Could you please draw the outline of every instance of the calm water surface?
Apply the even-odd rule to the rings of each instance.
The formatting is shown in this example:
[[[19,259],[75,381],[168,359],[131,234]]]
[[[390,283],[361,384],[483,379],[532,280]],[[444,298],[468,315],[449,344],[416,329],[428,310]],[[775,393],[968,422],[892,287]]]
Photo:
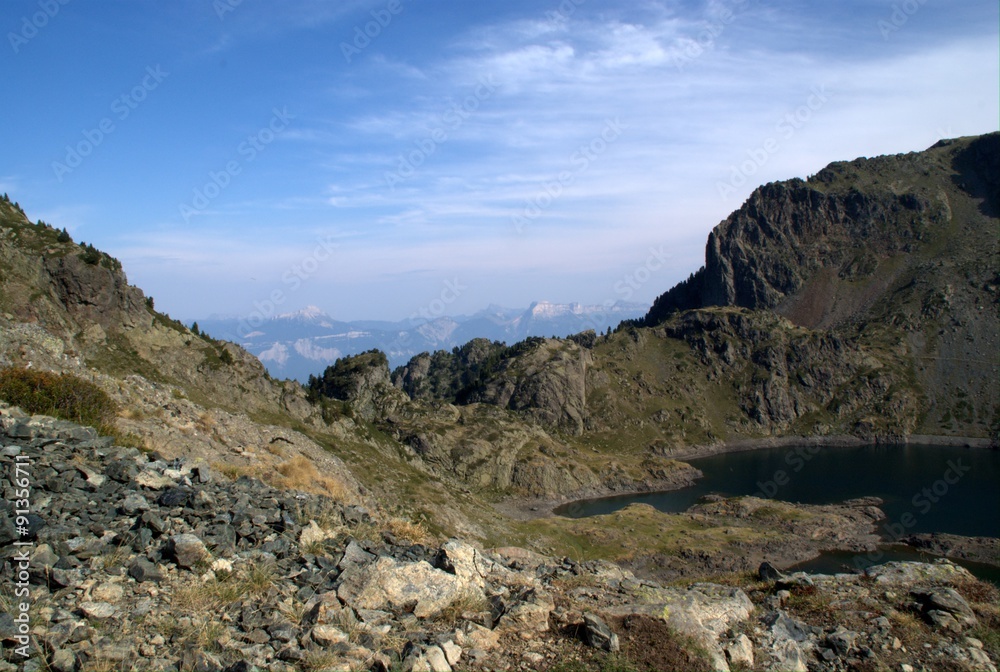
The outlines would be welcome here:
[[[773,448],[717,455],[689,461],[705,474],[692,486],[679,490],[603,498],[569,503],[556,510],[557,514],[574,518],[606,514],[640,501],[665,512],[682,512],[708,493],[729,496],[756,495],[791,502],[825,505],[863,496],[880,496],[887,519],[879,524],[882,536],[890,540],[916,532],[939,532],[970,536],[1000,537],[1000,451],[915,445],[889,445],[885,446]]]
[[[804,571],[810,573],[832,574],[860,570],[873,565],[894,561],[932,562],[940,557],[925,553],[906,545],[887,544],[870,553],[858,554],[847,551],[825,551],[817,558],[789,567],[788,571]],[[963,566],[979,578],[993,583],[1000,587],[1000,567],[963,560],[953,560]]]

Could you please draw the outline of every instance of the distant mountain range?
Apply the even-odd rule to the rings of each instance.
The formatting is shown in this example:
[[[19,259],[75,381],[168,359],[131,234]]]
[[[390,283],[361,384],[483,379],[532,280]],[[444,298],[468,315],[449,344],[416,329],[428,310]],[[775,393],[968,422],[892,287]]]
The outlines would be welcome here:
[[[587,306],[576,303],[558,304],[543,301],[533,303],[528,309],[513,309],[492,305],[470,316],[443,316],[431,320],[409,319],[396,322],[382,321],[339,321],[313,305],[300,311],[275,316],[248,333],[245,320],[238,318],[209,318],[197,321],[200,329],[214,337],[236,342],[259,358],[272,376],[305,381],[310,374],[318,375],[338,358],[374,349],[384,351],[393,367],[404,364],[417,354],[456,347],[476,338],[513,343],[530,336],[566,336],[592,329],[601,333],[625,320],[641,318],[650,307],[640,303],[617,302],[611,305]]]

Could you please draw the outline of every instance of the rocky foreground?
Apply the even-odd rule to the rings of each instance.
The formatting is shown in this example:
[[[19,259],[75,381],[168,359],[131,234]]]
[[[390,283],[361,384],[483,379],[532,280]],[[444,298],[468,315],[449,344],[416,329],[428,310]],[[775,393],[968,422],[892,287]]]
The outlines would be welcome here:
[[[994,670],[1000,644],[999,592],[952,563],[888,563],[860,575],[786,576],[766,564],[757,572],[681,586],[647,581],[611,563],[550,558],[518,547],[484,551],[459,540],[417,543],[419,530],[386,525],[375,512],[314,495],[278,490],[246,476],[231,482],[195,460],[165,461],[158,454],[118,447],[89,428],[0,407],[4,499],[0,519],[2,601],[0,607],[1,670],[346,670],[557,669]]]

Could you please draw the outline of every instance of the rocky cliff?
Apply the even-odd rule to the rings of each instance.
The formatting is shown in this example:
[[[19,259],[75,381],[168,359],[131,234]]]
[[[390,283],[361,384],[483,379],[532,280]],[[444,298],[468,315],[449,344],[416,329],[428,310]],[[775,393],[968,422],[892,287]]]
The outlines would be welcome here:
[[[834,163],[808,180],[765,185],[710,234],[705,267],[689,280],[657,299],[644,322],[658,324],[675,310],[716,305],[771,310],[809,328],[832,330],[857,343],[897,341],[895,351],[905,351],[924,402],[920,406],[921,423],[909,429],[928,434],[939,433],[997,437],[1000,401],[996,384],[1000,327],[1000,248],[997,233],[1000,222],[1000,133],[942,142],[923,152]]]
[[[983,281],[972,286],[985,293],[996,269],[996,228],[1000,133],[980,137],[942,141],[924,152],[834,163],[806,181],[797,179],[758,187],[745,204],[711,232],[706,248],[706,264],[698,273],[658,298],[645,319],[652,326],[676,310],[714,306],[734,306],[752,309],[774,309],[806,327],[825,327],[863,318],[884,309],[879,300],[892,294],[918,274],[945,276],[926,261],[947,256],[958,262],[983,261]]]
[[[442,393],[449,385],[421,386],[419,380],[465,380],[475,370],[429,356],[400,370],[395,382],[412,396],[462,402],[470,400],[501,405],[556,432],[595,430],[632,434],[632,443],[706,441],[791,433],[846,434],[891,441],[911,434],[997,437],[1000,432],[1000,361],[1000,258],[997,184],[1000,134],[941,142],[924,152],[834,163],[806,181],[797,179],[763,186],[708,236],[705,267],[657,299],[644,321],[624,325],[614,336],[547,344],[544,351],[505,352],[473,396]]]

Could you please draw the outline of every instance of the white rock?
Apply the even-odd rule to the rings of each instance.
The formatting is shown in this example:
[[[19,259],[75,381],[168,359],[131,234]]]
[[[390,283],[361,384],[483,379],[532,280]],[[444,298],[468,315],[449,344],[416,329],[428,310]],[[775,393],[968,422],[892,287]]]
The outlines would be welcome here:
[[[166,488],[176,486],[175,482],[151,470],[146,470],[139,473],[134,479],[134,483],[140,486],[155,490],[161,490]]]
[[[179,534],[171,537],[169,546],[170,550],[179,566],[185,568],[191,568],[199,562],[208,558],[209,554],[203,543],[196,535],[190,534]]]
[[[224,572],[231,573],[233,570],[233,566],[231,561],[223,558],[220,558],[215,560],[211,563],[210,568],[213,572]]]
[[[431,668],[427,660],[423,655],[417,654],[411,654],[402,662],[401,671],[404,672],[432,672]]]
[[[120,601],[124,595],[124,590],[122,586],[111,583],[102,583],[95,587],[92,591],[91,595],[94,601],[112,603],[116,603]]]
[[[338,589],[337,595],[345,603],[357,609],[387,610],[412,608],[412,613],[418,618],[428,618],[436,615],[460,598],[477,589],[466,581],[452,574],[434,568],[426,562],[400,563],[391,558],[384,557],[345,579]]]
[[[551,597],[542,591],[533,591],[530,598],[526,601],[516,605],[503,616],[499,626],[505,630],[512,630],[522,635],[547,631],[549,627],[548,622],[550,613],[554,610],[555,604]]]
[[[85,476],[87,483],[96,488],[100,487],[105,481],[106,477],[92,468],[82,465],[78,465],[77,469]]]
[[[781,644],[777,645],[773,651],[773,657],[776,664],[774,669],[790,672],[808,672],[808,668],[806,662],[806,658],[800,646],[795,642],[791,640],[784,640]]]
[[[424,655],[432,672],[452,672],[452,668],[448,662],[444,652],[439,646],[431,646],[424,651]]]
[[[462,648],[451,641],[447,641],[440,645],[444,653],[449,664],[454,667],[460,661],[462,654]]]
[[[308,524],[303,528],[299,538],[299,544],[303,547],[316,543],[321,542],[336,535],[323,529],[314,521],[310,520]]]
[[[545,658],[543,655],[536,652],[528,652],[523,655],[524,660],[525,660],[530,664],[537,667],[543,662],[544,662]]]
[[[724,646],[725,653],[728,660],[731,665],[742,666],[748,669],[752,669],[754,664],[753,642],[746,635],[741,633],[735,639]]]
[[[494,649],[499,645],[500,633],[471,622],[466,625],[465,631],[455,631],[457,643],[471,649],[479,649],[487,651]]]
[[[626,616],[635,613],[641,613],[655,617],[663,618],[672,629],[692,637],[700,643],[708,653],[715,669],[726,670],[728,666],[725,653],[719,643],[719,639],[733,624],[747,620],[753,608],[753,604],[744,592],[737,588],[699,582],[686,589],[667,588],[656,591],[649,604],[614,607],[603,610],[608,615]]]
[[[328,647],[340,643],[348,641],[348,635],[334,626],[326,625],[318,625],[313,627],[311,634],[312,639],[321,646]]]
[[[115,606],[106,602],[88,602],[80,602],[80,608],[88,618],[101,620],[111,618],[115,612]]]
[[[975,664],[977,669],[983,670],[987,672],[996,672],[997,669],[987,653],[981,649],[972,647],[969,650],[970,657]]]

